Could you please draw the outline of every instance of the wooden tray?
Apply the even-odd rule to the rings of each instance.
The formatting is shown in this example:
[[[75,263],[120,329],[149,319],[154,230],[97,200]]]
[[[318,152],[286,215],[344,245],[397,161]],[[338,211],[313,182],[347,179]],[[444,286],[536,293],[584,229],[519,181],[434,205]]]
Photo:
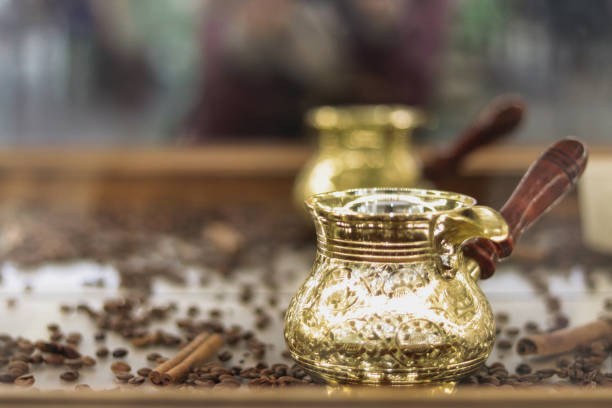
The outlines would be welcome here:
[[[0,193],[6,206],[33,203],[46,206],[65,206],[84,211],[111,205],[135,209],[171,203],[176,208],[204,208],[228,203],[251,203],[290,206],[293,179],[312,151],[301,146],[209,146],[191,149],[127,150],[0,150]],[[386,388],[298,389],[267,391],[211,392],[139,391],[103,392],[34,392],[0,388],[0,407],[92,407],[225,406],[256,406],[261,407],[284,406],[403,406],[411,405],[435,407],[524,406],[545,407],[608,406],[612,398],[612,390],[600,389],[593,390],[545,387],[536,389],[501,389],[463,388],[453,392],[419,388],[390,389]],[[541,147],[499,147],[488,149],[472,156],[457,176],[450,179],[443,187],[473,195],[486,204],[496,206],[504,200],[522,173],[541,151]],[[571,197],[555,210],[559,214],[577,215],[576,198]],[[596,149],[595,154],[604,156],[611,155],[608,149]],[[420,153],[425,157],[431,152],[420,148]]]

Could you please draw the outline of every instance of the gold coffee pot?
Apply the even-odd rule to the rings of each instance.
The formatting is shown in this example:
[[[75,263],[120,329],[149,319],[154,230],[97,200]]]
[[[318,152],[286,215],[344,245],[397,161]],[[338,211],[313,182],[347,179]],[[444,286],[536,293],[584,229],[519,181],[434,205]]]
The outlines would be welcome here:
[[[495,325],[490,305],[476,282],[493,274],[497,259],[508,256],[522,232],[572,188],[585,168],[587,156],[584,146],[575,140],[566,139],[549,148],[530,168],[500,213],[476,204],[474,199],[460,194],[431,190],[392,188],[357,189],[316,195],[305,201],[317,230],[317,256],[311,273],[291,301],[285,317],[285,338],[293,359],[313,376],[331,383],[385,384],[398,385],[454,381],[477,370],[489,356],[495,337]]]
[[[420,110],[406,106],[374,105],[340,107],[325,106],[309,111],[306,116],[306,124],[318,133],[318,150],[305,166],[297,177],[294,189],[294,198],[300,209],[305,199],[315,194],[352,188],[383,186],[414,186],[421,181],[421,168],[416,156],[412,150],[411,137],[413,131],[425,123],[424,113]]]
[[[425,125],[426,119],[424,112],[414,107],[398,105],[359,105],[339,107],[325,106],[308,111],[305,123],[318,134],[318,150],[304,167],[296,179],[294,190],[294,202],[302,210],[304,200],[314,194],[355,188],[378,187],[429,187],[429,181],[435,182],[453,173],[465,157],[475,150],[502,137],[516,128],[523,117],[524,105],[519,97],[506,95],[492,101],[460,135],[448,151],[438,153],[422,168],[419,159],[413,150],[411,140],[414,130]],[[428,181],[423,181],[423,173]]]

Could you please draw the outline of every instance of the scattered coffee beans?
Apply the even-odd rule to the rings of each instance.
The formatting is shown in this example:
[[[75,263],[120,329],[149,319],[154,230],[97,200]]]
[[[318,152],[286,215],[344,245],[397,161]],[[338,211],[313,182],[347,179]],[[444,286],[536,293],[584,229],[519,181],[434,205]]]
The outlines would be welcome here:
[[[113,363],[112,363],[110,367],[111,371],[116,374],[120,372],[127,372],[131,371],[131,366],[128,364],[122,361],[117,361]]]
[[[60,378],[65,381],[70,382],[76,381],[79,377],[79,375],[78,371],[73,370],[69,370],[64,372],[60,375]]]
[[[34,385],[35,379],[33,375],[34,374],[25,374],[18,377],[14,380],[14,384],[20,386],[26,387]]]

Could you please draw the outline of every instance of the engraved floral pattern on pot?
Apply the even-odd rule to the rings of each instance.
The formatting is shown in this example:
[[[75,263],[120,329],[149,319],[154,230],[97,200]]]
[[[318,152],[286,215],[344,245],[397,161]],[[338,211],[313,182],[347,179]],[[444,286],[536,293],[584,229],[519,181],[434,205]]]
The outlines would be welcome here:
[[[441,270],[439,259],[445,247],[437,245],[445,231],[444,226],[453,219],[447,240],[456,252],[469,234],[479,233],[478,224],[467,218],[483,214],[499,220],[492,210],[474,207],[468,198],[447,193],[417,190],[404,200],[383,189],[328,194],[329,203],[316,210],[318,253],[312,272],[292,300],[286,314],[285,335],[289,350],[298,363],[312,375],[328,381],[407,384],[434,381],[450,381],[478,369],[490,352],[494,338],[494,324],[489,304],[472,277],[463,257],[458,257],[459,263],[450,265],[448,270]],[[405,207],[407,216],[398,213],[390,217],[377,213],[379,206],[386,211],[398,211]],[[352,207],[366,212],[351,216]],[[464,222],[469,224],[468,235],[462,230]],[[461,211],[464,202],[470,211]],[[337,207],[342,208],[336,213],[330,212]],[[499,224],[503,233],[503,220]]]
[[[325,286],[321,291],[319,306],[325,309],[336,311],[340,311],[347,310],[356,303],[358,299],[359,281],[353,278],[352,269],[345,266],[341,266],[330,270],[328,276],[325,280]]]
[[[417,267],[406,267],[398,266],[393,269],[395,269],[385,280],[383,287],[384,293],[391,298],[395,298],[416,293],[430,283],[430,269],[425,265],[420,265]]]

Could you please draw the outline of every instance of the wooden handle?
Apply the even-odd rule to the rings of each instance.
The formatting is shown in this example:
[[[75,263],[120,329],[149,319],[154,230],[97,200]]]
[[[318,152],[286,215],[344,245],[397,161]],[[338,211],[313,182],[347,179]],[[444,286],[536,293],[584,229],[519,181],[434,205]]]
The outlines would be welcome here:
[[[509,230],[509,238],[501,243],[495,243],[486,239],[476,239],[466,244],[463,249],[465,255],[477,261],[481,270],[481,278],[486,279],[494,273],[496,260],[509,256],[512,252],[516,243],[524,231],[566,195],[571,190],[578,180],[586,167],[588,156],[587,148],[580,142],[572,139],[565,139],[556,143],[545,151],[530,167],[500,211],[508,224]]]
[[[493,100],[485,107],[470,126],[465,129],[457,139],[453,146],[448,152],[440,154],[424,166],[424,176],[431,180],[438,180],[453,173],[466,156],[477,149],[500,139],[508,134],[518,126],[524,116],[525,104],[522,99],[517,96],[504,95]]]

